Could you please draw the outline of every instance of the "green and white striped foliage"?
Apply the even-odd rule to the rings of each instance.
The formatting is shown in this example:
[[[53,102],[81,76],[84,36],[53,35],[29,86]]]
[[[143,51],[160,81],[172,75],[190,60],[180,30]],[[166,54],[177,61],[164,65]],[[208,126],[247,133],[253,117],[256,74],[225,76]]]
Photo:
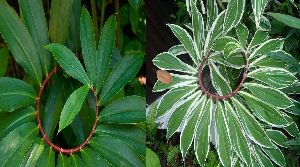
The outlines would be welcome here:
[[[212,142],[218,154],[221,164],[226,167],[239,165],[248,166],[285,166],[285,159],[280,149],[286,146],[285,141],[300,134],[298,128],[289,115],[299,115],[295,108],[299,103],[288,96],[286,90],[300,81],[294,76],[295,69],[299,68],[299,63],[294,60],[292,56],[282,50],[284,39],[270,39],[268,32],[259,29],[252,35],[241,21],[244,12],[245,0],[229,0],[226,10],[219,12],[215,0],[208,1],[208,8],[205,13],[197,8],[199,1],[188,0],[188,9],[191,19],[191,27],[189,31],[177,25],[169,24],[170,28],[181,43],[171,48],[166,52],[157,55],[153,60],[154,65],[163,70],[169,70],[173,79],[172,83],[167,84],[158,80],[153,89],[154,93],[169,90],[151,106],[151,110],[155,112],[160,123],[164,119],[163,125],[167,127],[167,138],[171,137],[175,132],[180,132],[180,147],[183,158],[192,147],[200,165],[204,166]],[[224,99],[217,99],[207,95],[198,83],[198,69],[202,60],[208,72],[203,74],[202,79],[208,86],[210,93],[219,96],[225,96],[231,94],[238,84],[241,76],[235,80],[229,79],[227,70],[237,70],[242,77],[246,64],[246,58],[250,67],[245,76],[245,81],[234,95]],[[255,20],[259,21],[267,1],[252,1],[255,8]],[[193,63],[188,65],[177,56],[187,54]]]

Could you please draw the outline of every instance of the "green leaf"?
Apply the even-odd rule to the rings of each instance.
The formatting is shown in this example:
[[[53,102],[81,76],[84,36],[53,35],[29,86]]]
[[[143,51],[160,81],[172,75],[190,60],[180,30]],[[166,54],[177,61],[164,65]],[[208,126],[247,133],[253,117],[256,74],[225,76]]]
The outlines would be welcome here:
[[[212,117],[213,107],[213,101],[212,99],[208,99],[204,110],[202,110],[201,117],[198,118],[195,128],[194,144],[194,148],[197,160],[202,165],[204,165],[209,152],[210,140],[210,134]]]
[[[142,166],[144,165],[144,161],[142,157],[141,157],[135,152],[133,148],[126,144],[126,143],[111,136],[104,135],[97,137],[93,138],[90,142],[92,148],[97,151],[101,155],[115,166]]]
[[[136,10],[138,10],[143,4],[143,0],[128,0],[129,4]]]
[[[97,92],[99,92],[101,87],[102,86],[104,82],[105,76],[107,74],[110,60],[111,59],[115,43],[116,37],[116,32],[117,26],[116,17],[114,16],[110,16],[103,27],[101,32],[100,37],[98,48],[96,56],[96,68],[92,70],[96,75],[93,82],[95,87],[96,87]],[[138,54],[134,55],[139,58]]]
[[[294,105],[285,110],[286,112],[294,115],[300,116],[300,102],[296,101],[297,100],[292,100],[293,104]]]
[[[247,42],[249,34],[249,31],[247,27],[243,24],[239,24],[236,28],[236,34],[241,44],[244,49],[246,48],[248,42]]]
[[[17,63],[23,67],[25,71],[29,74],[31,78],[36,84],[40,85],[42,81],[42,72],[38,56],[37,51],[32,40],[28,31],[19,18],[17,13],[10,7],[6,1],[0,1],[0,31],[10,50],[13,56]]]
[[[211,47],[211,46],[215,41],[217,39],[222,35],[223,27],[225,12],[226,11],[222,11],[217,17],[213,23],[207,34],[205,41],[204,50],[204,54],[207,54]]]
[[[228,32],[239,23],[242,18],[244,11],[245,4],[245,0],[230,0],[228,3],[228,4],[225,15],[223,27],[223,34],[227,34],[227,32]]]
[[[207,103],[206,101],[206,97],[204,96],[201,97],[201,98],[194,103],[193,108],[189,114],[184,119],[183,127],[182,131],[180,135],[180,147],[181,153],[183,158],[185,158],[188,150],[189,148],[192,144],[194,138],[195,132],[197,132],[196,124],[198,119],[200,119],[203,115],[203,114],[206,110],[206,109],[204,110],[205,107]]]
[[[51,3],[51,7],[49,25],[49,32],[50,38],[53,43],[59,43],[64,44],[68,34],[68,30],[70,22],[71,11],[72,11],[73,0],[63,0],[65,1],[57,0],[52,0]]]
[[[77,54],[81,53],[80,52],[80,18],[82,7],[82,5],[81,0],[73,0],[72,8],[71,11],[69,27],[69,31],[66,43],[69,49],[70,48]]]
[[[253,61],[254,62],[251,62],[249,66],[252,67],[269,67],[282,68],[286,68],[288,67],[287,63],[284,62],[278,59],[269,57],[265,55],[263,55],[261,56]],[[270,51],[269,53],[271,53]]]
[[[59,119],[61,112],[63,108],[64,102],[64,84],[62,84],[64,80],[59,77],[57,77],[53,84],[53,85],[50,86],[49,91],[49,92],[46,103],[45,104],[45,110],[44,115],[43,126],[45,133],[50,140],[52,139],[55,129],[59,121]]]
[[[103,156],[102,156],[97,152],[87,147],[85,147],[82,151],[81,149],[81,154],[83,162],[84,162],[85,166],[94,167],[100,166],[98,165],[101,164],[101,166],[106,167],[110,167],[112,164],[105,159],[104,158]]]
[[[286,148],[288,147],[286,143],[284,143],[288,141],[288,138],[280,131],[279,130],[267,129],[266,132],[269,137],[273,142],[282,147],[286,147]]]
[[[300,132],[298,127],[296,123],[294,121],[291,125],[284,127],[285,131],[290,135],[294,137],[299,136],[300,136]]]
[[[281,91],[270,87],[255,83],[245,83],[243,86],[252,92],[253,95],[259,99],[277,108],[278,109],[285,109],[290,107],[294,104],[292,102],[287,95],[282,92]]]
[[[114,69],[110,75],[109,75],[107,80],[103,86],[102,90],[99,96],[99,103],[100,105],[104,104],[108,101],[117,93],[131,80],[135,77],[138,71],[142,64],[143,60],[143,56],[141,52],[129,52]]]
[[[59,153],[58,156],[57,163],[57,167],[66,167],[70,166],[70,164],[69,160],[66,155],[65,155],[61,153]]]
[[[0,141],[0,160],[1,164],[0,165],[1,167],[6,166],[19,166],[23,159],[26,154],[27,150],[34,141],[34,140],[38,134],[38,128],[35,123],[30,122],[22,125],[18,127],[12,131],[5,137]]]
[[[262,82],[276,89],[279,89],[287,87],[297,81],[297,78],[292,74],[288,71],[284,69],[280,68],[267,67],[265,68],[260,68],[249,72],[247,76],[254,79]]]
[[[260,22],[261,20],[262,14],[268,2],[268,0],[251,0],[253,10],[256,26],[256,27],[258,30],[260,26]]]
[[[7,112],[1,112],[0,114],[0,118],[2,119],[0,122],[0,139],[7,135],[13,130],[19,126],[25,123],[35,120],[36,115],[35,110],[33,107],[29,106],[28,107],[22,108],[21,107],[18,111],[9,113]]]
[[[269,157],[266,156],[258,146],[253,146],[252,149],[253,154],[260,165],[266,167],[273,167],[273,165],[269,158]]]
[[[271,106],[265,102],[253,96],[248,93],[241,91],[238,93],[243,96],[245,99],[250,109],[252,110],[256,117],[266,123],[267,123],[272,126],[277,127],[284,127],[291,123],[287,121],[279,111],[275,109]]]
[[[132,125],[125,125],[111,124],[107,123],[109,124],[100,124],[97,128],[95,132],[97,135],[101,136],[108,135],[113,137],[123,142],[124,142],[131,147],[141,156],[145,156],[145,147],[146,135],[144,130],[139,128],[139,127]]]
[[[121,99],[115,101],[111,103],[102,110],[99,116],[99,120],[103,122],[114,123],[137,123],[145,121],[146,117],[145,112],[146,103],[144,98],[137,96],[128,96]]]
[[[68,126],[79,112],[86,97],[88,92],[89,92],[89,88],[86,84],[85,86],[83,86],[74,91],[69,97],[65,104],[61,113],[59,124],[59,128],[58,133],[63,129]]]
[[[191,112],[192,108],[193,104],[194,106],[195,100],[198,100],[197,96],[199,96],[199,94],[195,94],[197,93],[194,94],[183,100],[182,99],[181,105],[176,108],[171,115],[168,121],[167,126],[167,133],[166,137],[169,139],[178,129],[182,123],[185,115],[186,115]]]
[[[181,27],[177,25],[171,24],[166,24],[169,26],[173,33],[183,45],[188,52],[191,58],[195,64],[198,64],[197,55],[195,51],[195,49],[192,37],[190,36],[186,30]],[[199,34],[203,36],[203,33],[202,35],[200,31]],[[201,38],[200,36],[200,38],[199,41]]]
[[[191,6],[192,22],[193,32],[193,36],[195,44],[194,50],[196,50],[196,55],[198,55],[196,58],[196,59],[198,63],[201,59],[201,57],[203,54],[204,37],[204,23],[202,15],[198,10],[196,6],[196,3],[193,3]]]
[[[248,50],[253,48],[254,47],[255,47],[268,40],[268,32],[263,31],[259,30],[257,30],[254,35],[252,39],[251,40],[250,44],[248,46]]]
[[[270,39],[263,43],[250,54],[249,59],[251,59],[259,55],[262,55],[269,52],[282,49],[284,42],[284,40],[282,39]]]
[[[245,130],[247,133],[249,138],[256,143],[261,146],[269,148],[274,148],[275,146],[267,135],[265,131],[258,121],[255,118],[248,110],[248,109],[237,100],[234,97],[233,100],[234,104],[236,111],[236,112],[241,121],[241,122],[244,126]]]
[[[224,56],[220,55],[219,55],[212,57],[213,61],[214,61],[223,65],[229,67],[237,69],[240,69],[244,67],[245,60],[243,55],[239,53],[234,53],[236,54],[233,54],[226,58]]]
[[[223,51],[225,47],[228,43],[239,43],[236,39],[230,36],[224,36],[219,38],[215,41],[215,42],[212,47],[214,51]]]
[[[262,149],[270,158],[270,159],[278,165],[282,167],[286,166],[286,164],[284,156],[282,153],[279,148],[274,149],[270,148],[262,148]]]
[[[275,13],[270,12],[266,13],[271,16],[281,22],[291,27],[295,28],[300,29],[300,19],[289,15],[279,13]]]
[[[146,167],[161,167],[160,161],[156,153],[151,150],[148,148],[146,150]]]
[[[69,158],[70,164],[71,167],[80,167],[84,166],[84,165],[80,157],[76,154],[71,154]]]
[[[44,47],[45,45],[49,44],[49,41],[47,24],[43,7],[42,1],[38,0],[34,0],[29,2],[29,0],[19,0],[19,5],[24,22],[31,36],[39,58],[39,60],[43,73],[47,75],[50,69],[51,57],[49,53]]]
[[[44,150],[44,141],[39,138],[37,138],[35,142],[32,144],[30,149],[27,153],[27,154],[23,160],[23,161],[21,165],[22,166],[36,166],[37,162],[38,162],[39,158],[43,152]]]
[[[187,75],[182,75],[170,73],[170,74],[172,77],[172,82],[169,84],[161,83],[163,82],[159,81],[158,79],[153,88],[153,92],[160,92],[168,89],[172,89],[186,86],[191,85],[197,82],[198,79],[196,77]]]
[[[238,43],[232,42],[228,42],[230,43],[227,43],[224,49],[224,54],[225,58],[227,58],[236,53],[242,52],[243,50],[240,44]]]
[[[227,117],[227,121],[230,141],[236,153],[239,157],[244,163],[249,164],[251,163],[250,156],[250,149],[246,138],[245,133],[243,129],[240,121],[237,117],[232,107],[227,100],[226,102],[225,100],[225,110],[227,114],[226,117]]]
[[[90,81],[83,67],[78,59],[72,51],[66,47],[58,43],[54,43],[46,46],[47,50],[48,48],[52,53],[57,62],[58,62],[68,75],[69,75],[78,80],[84,84],[88,84],[90,87]]]
[[[171,90],[164,95],[161,99],[157,108],[157,116],[159,117],[163,115],[172,108],[175,104],[176,103],[181,99],[183,99],[192,93],[197,89],[197,86],[192,86],[188,87],[184,87],[172,90]]]
[[[259,30],[266,31],[271,31],[271,24],[267,17],[266,17],[262,15],[261,18],[259,28]]]
[[[207,27],[210,28],[218,15],[219,11],[218,12],[218,7],[216,1],[217,0],[209,0],[211,1],[207,1]]]
[[[216,105],[215,117],[216,129],[216,146],[217,152],[219,156],[221,162],[223,166],[231,166],[231,146],[229,137],[228,133],[228,122],[225,113],[226,112],[220,102],[217,102]]]
[[[188,53],[182,44],[178,45],[176,45],[170,48],[168,51],[171,55],[176,56],[186,54]]]
[[[286,52],[284,51],[271,51],[273,52],[269,52],[265,54],[266,56],[276,59],[280,60],[286,63],[292,68],[299,73],[300,73],[300,65],[298,61],[299,60],[297,60],[292,56]]]
[[[231,88],[230,87],[228,82],[220,72],[218,68],[215,64],[212,64],[208,67],[210,67],[210,74],[212,82],[212,83],[214,87],[217,91],[219,95],[226,95],[232,92]]]
[[[129,16],[131,28],[131,31],[135,34],[139,33],[138,32],[139,25],[140,19],[139,21],[140,15],[140,11],[138,10],[136,10],[133,8],[128,9],[130,10],[129,12]]]
[[[86,69],[90,80],[92,81],[94,85],[97,83],[93,82],[96,80],[95,76],[97,72],[96,71],[96,63],[95,59],[96,53],[96,43],[93,25],[92,19],[89,13],[85,7],[83,7],[82,10],[80,20],[80,38],[82,50],[82,53]]]
[[[197,73],[197,70],[191,66],[181,61],[181,60],[170,53],[166,52],[158,54],[153,60],[152,59],[153,64],[160,68],[160,69],[165,70],[172,70],[180,72],[188,73],[193,74]]]
[[[34,89],[24,81],[13,78],[5,77],[1,77],[0,80],[0,111],[12,112],[13,111],[21,107],[31,104],[35,103],[36,97],[36,93]]]
[[[0,60],[1,58],[0,65],[0,77],[1,77],[5,76],[7,69],[8,65],[9,53],[9,49],[7,48],[1,48],[0,51]]]
[[[51,149],[53,148],[48,147],[48,148],[44,150],[44,151],[41,155],[37,163],[37,166],[40,167],[55,167],[55,152]]]

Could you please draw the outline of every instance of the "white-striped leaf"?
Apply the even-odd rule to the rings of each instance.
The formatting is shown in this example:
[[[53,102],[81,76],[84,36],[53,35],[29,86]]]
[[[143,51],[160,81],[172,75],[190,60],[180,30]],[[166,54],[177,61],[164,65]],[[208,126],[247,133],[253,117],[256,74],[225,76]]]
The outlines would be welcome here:
[[[252,62],[250,63],[250,67],[269,67],[282,68],[286,68],[289,66],[286,63],[278,59],[272,58],[265,55],[263,55],[257,58]],[[267,52],[266,54],[268,54]]]
[[[272,148],[262,148],[263,152],[265,152],[270,158],[270,159],[278,165],[282,167],[286,166],[286,164],[284,156],[280,150],[279,148],[274,149]]]
[[[200,100],[199,100],[195,103],[195,107],[188,116],[184,118],[184,122],[183,129],[180,135],[180,148],[182,155],[182,157],[185,157],[188,150],[191,145],[195,135],[194,133],[196,129],[196,125],[197,121],[204,111],[203,112],[206,102],[206,97],[204,96],[202,96]]]
[[[212,81],[212,83],[214,87],[220,96],[221,95],[226,95],[232,92],[232,91],[230,87],[228,82],[220,72],[218,68],[215,64],[211,64],[210,69],[210,74]]]
[[[292,74],[288,71],[284,69],[280,68],[267,67],[265,68],[259,68],[255,70],[250,72],[247,76],[259,81],[263,82],[263,83],[267,84],[272,87],[278,89],[284,88],[296,82],[297,80],[297,78]]]
[[[237,117],[234,110],[227,100],[226,102],[225,100],[225,108],[227,115],[228,122],[229,138],[231,139],[231,143],[233,148],[238,156],[244,163],[249,164],[251,163],[250,153],[250,149],[246,138],[244,130],[242,127],[241,123]]]
[[[166,52],[159,54],[152,60],[153,64],[160,68],[160,69],[165,70],[173,70],[175,71],[188,73],[192,74],[197,73],[197,70],[189,65],[183,62],[178,58],[174,56],[170,53]]]
[[[254,96],[265,102],[270,104],[275,107],[279,109],[285,109],[291,107],[293,104],[289,97],[285,94],[279,90],[266,86],[260,84],[254,83],[245,83],[243,86],[250,90]]]
[[[284,143],[287,142],[289,140],[281,131],[272,129],[267,129],[266,132],[269,137],[273,142],[282,147],[287,147],[285,148],[289,147]]]
[[[226,45],[231,42],[232,43],[239,43],[236,39],[230,36],[223,36],[225,37],[221,37],[216,40],[212,47],[213,50],[216,51],[223,51]]]
[[[284,42],[284,40],[282,39],[271,39],[263,43],[257,48],[253,51],[249,57],[249,59],[251,59],[259,55],[262,55],[269,52],[282,49]]]
[[[172,47],[168,50],[168,52],[175,56],[186,54],[189,53],[187,51],[181,43],[180,45],[176,45]]]
[[[233,54],[240,52],[244,51],[243,50],[243,49],[239,43],[234,42],[231,42],[227,43],[224,49],[224,54],[225,58],[226,58],[232,55]]]
[[[220,102],[217,101],[216,106],[215,116],[216,126],[216,148],[222,165],[227,167],[231,166],[231,145],[230,140],[231,140],[228,135],[228,121],[226,116],[225,113],[226,112]]]
[[[159,117],[163,115],[174,106],[175,103],[189,95],[197,89],[197,86],[191,86],[189,87],[184,87],[176,89],[171,90],[164,95],[161,99],[161,100],[158,105],[157,112],[157,116]]]
[[[257,30],[254,35],[253,38],[252,38],[250,43],[248,47],[248,50],[251,49],[256,46],[259,45],[267,40],[268,40],[268,32],[263,31],[259,30]]]
[[[236,34],[239,40],[241,45],[242,45],[243,48],[246,48],[247,44],[248,37],[249,35],[249,31],[247,27],[243,24],[239,24],[236,28]]]
[[[192,21],[193,32],[193,36],[195,43],[195,48],[197,56],[198,61],[200,61],[202,56],[204,40],[204,23],[202,15],[198,10],[196,6],[196,3],[193,3],[191,7]]]
[[[216,1],[217,0],[211,0],[207,1],[207,29],[209,29],[212,25],[214,21],[218,15],[219,11],[218,13],[218,7]]]
[[[285,119],[281,114],[280,111],[277,110],[265,102],[259,99],[248,93],[241,91],[238,93],[243,96],[245,99],[249,107],[258,118],[264,122],[265,122],[272,126],[279,127],[284,127],[290,124],[290,122]]]
[[[227,7],[225,16],[224,21],[223,30],[223,34],[227,34],[227,32],[228,32],[239,23],[242,18],[244,11],[245,4],[245,0],[230,0]]]
[[[184,100],[180,106],[174,110],[174,111],[171,115],[168,121],[167,128],[167,133],[166,137],[169,138],[175,133],[182,124],[184,122],[183,120],[186,115],[190,113],[193,108],[193,104],[198,100],[199,93],[198,96],[196,93],[185,99]]]
[[[267,135],[265,131],[261,125],[260,127],[260,124],[248,110],[245,106],[240,103],[237,99],[233,98],[232,98],[235,105],[234,105],[238,116],[242,123],[250,139],[259,145],[265,147],[270,148],[274,148],[275,146]]]
[[[245,64],[244,56],[240,53],[236,53],[226,58],[225,57],[220,55],[221,56],[216,56],[212,57],[213,61],[214,61],[225,66],[233,68],[238,69],[244,68]]]
[[[197,82],[197,78],[192,76],[184,75],[182,75],[170,73],[172,77],[172,82],[169,84],[161,83],[163,82],[159,81],[158,79],[153,88],[153,92],[158,92],[163,91],[167,89],[179,88],[180,87],[192,85]]]
[[[210,139],[210,134],[212,117],[213,107],[213,101],[212,99],[208,99],[204,110],[202,112],[198,119],[196,124],[194,134],[195,132],[194,141],[194,148],[196,156],[197,159],[200,164],[200,165],[204,166],[205,164],[205,162],[209,152],[209,148],[210,144],[209,145]]]
[[[261,17],[264,10],[268,2],[268,0],[251,0],[253,10],[256,26],[256,28],[259,29],[260,25]]]
[[[197,58],[197,57],[194,46],[193,40],[192,38],[186,30],[179,26],[174,24],[168,24],[168,25],[174,34],[183,45],[188,52],[191,58],[196,65],[198,63]]]
[[[297,100],[292,100],[293,104],[294,105],[290,107],[283,111],[287,111],[285,112],[295,115],[300,116],[300,102],[296,101]]]
[[[284,130],[290,135],[294,137],[299,136],[300,136],[300,132],[298,127],[296,123],[294,121],[291,125],[284,127]]]
[[[253,146],[252,148],[252,152],[254,155],[256,159],[260,166],[265,167],[273,167],[273,165],[270,159],[268,159],[270,158],[266,156],[258,146]]]

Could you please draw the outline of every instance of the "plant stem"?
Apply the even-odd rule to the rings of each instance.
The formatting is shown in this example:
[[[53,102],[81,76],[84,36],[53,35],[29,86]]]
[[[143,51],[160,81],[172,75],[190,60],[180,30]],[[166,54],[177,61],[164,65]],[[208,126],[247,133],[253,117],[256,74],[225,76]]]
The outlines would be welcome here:
[[[119,50],[120,48],[120,23],[119,8],[119,0],[115,0],[115,13],[117,21],[117,33],[116,42],[116,46]]]
[[[98,31],[99,33],[98,25],[97,12],[97,8],[95,0],[91,0],[92,15],[93,22],[95,30],[96,41],[98,41],[99,36]],[[102,0],[104,1],[106,0]]]
[[[101,11],[100,27],[101,29],[103,27],[104,21],[105,12],[106,4],[106,0],[102,0]]]

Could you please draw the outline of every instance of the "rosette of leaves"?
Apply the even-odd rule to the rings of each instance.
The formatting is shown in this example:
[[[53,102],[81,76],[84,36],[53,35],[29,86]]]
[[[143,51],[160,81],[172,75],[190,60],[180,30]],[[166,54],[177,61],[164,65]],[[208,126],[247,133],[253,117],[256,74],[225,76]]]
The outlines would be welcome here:
[[[49,44],[47,25],[41,1],[37,0],[33,1],[21,0],[19,2],[22,15],[22,21],[7,1],[0,1],[0,31],[17,63],[26,70],[27,80],[22,80],[9,77],[0,77],[0,166],[103,166],[143,166],[145,153],[145,133],[138,125],[145,120],[145,99],[136,95],[117,98],[116,94],[121,91],[127,83],[135,77],[143,61],[143,54],[139,52],[131,52],[124,56],[113,68],[109,66],[115,44],[116,24],[115,16],[109,17],[101,31],[100,39],[97,48],[91,18],[87,10],[83,7],[80,18],[80,38],[85,68],[72,51],[63,45],[58,43]],[[51,51],[55,59],[63,69],[56,73],[48,84],[41,99],[41,120],[45,133],[50,140],[55,142],[57,136],[63,136],[66,143],[61,142],[62,146],[74,147],[84,142],[88,134],[92,130],[91,126],[95,119],[95,106],[99,106],[99,122],[89,143],[79,151],[68,155],[56,152],[43,140],[44,136],[39,135],[39,127],[36,121],[36,106],[37,92],[40,88],[43,78],[47,77],[51,64],[51,57],[47,50]],[[61,12],[68,10],[64,5],[72,5],[71,1],[63,1]],[[99,100],[95,103],[95,98],[89,89],[95,90]],[[52,3],[60,3],[60,1],[52,1]],[[64,17],[59,21],[63,24]],[[57,131],[58,124],[58,135],[53,134]],[[79,13],[82,8],[79,4]],[[77,85],[82,85],[79,89]]]
[[[172,24],[168,25],[181,44],[174,46],[167,52],[159,54],[153,59],[153,63],[160,69],[169,71],[172,78],[170,83],[159,79],[153,87],[154,92],[167,91],[162,97],[151,105],[155,109],[157,117],[161,119],[165,118],[167,126],[167,138],[171,137],[176,131],[180,131],[180,149],[184,158],[191,146],[194,150],[199,164],[204,166],[212,143],[218,154],[221,164],[226,167],[239,165],[252,166],[285,166],[286,162],[281,149],[288,146],[284,143],[288,139],[299,135],[299,130],[290,115],[300,115],[294,108],[299,103],[287,96],[285,90],[299,81],[295,76],[299,68],[299,63],[290,55],[282,50],[284,42],[282,38],[270,38],[267,31],[259,26],[263,21],[262,14],[267,1],[253,1],[255,19],[258,29],[252,34],[241,21],[245,6],[245,0],[230,0],[227,5],[227,10],[219,11],[215,0],[207,1],[207,9],[203,8],[203,2],[189,0],[187,4],[187,9],[191,18],[191,24],[187,24],[186,29],[180,26]],[[192,63],[185,63],[179,57],[184,54],[188,55]],[[197,7],[198,3],[201,8],[201,13]]]

